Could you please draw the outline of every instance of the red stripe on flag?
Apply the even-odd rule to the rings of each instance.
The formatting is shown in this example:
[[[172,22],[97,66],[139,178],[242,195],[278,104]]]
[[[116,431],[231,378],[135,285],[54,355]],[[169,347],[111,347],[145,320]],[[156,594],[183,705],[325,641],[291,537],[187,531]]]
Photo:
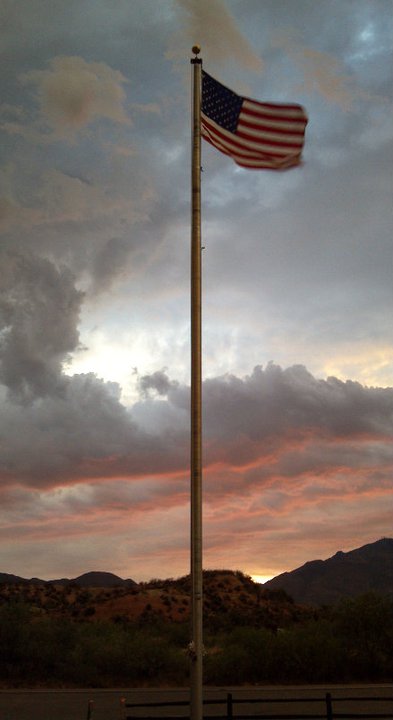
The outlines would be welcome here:
[[[283,154],[272,151],[264,150],[257,146],[257,150],[242,142],[237,142],[235,135],[231,135],[231,139],[214,129],[210,129],[203,123],[202,128],[202,132],[204,139],[221,152],[231,157],[240,166],[252,169],[283,169],[300,164],[301,151],[288,153],[287,148]]]
[[[207,120],[205,116],[202,116],[202,134],[211,138],[215,138],[219,142],[224,144],[229,148],[233,148],[234,151],[242,151],[246,155],[258,156],[258,152],[269,155],[273,157],[281,157],[288,154],[288,150],[292,147],[284,143],[272,142],[268,139],[256,138],[245,133],[238,133],[234,134],[223,130],[213,121]],[[294,144],[293,147],[295,150],[299,150],[299,145]],[[283,152],[278,152],[280,147]]]

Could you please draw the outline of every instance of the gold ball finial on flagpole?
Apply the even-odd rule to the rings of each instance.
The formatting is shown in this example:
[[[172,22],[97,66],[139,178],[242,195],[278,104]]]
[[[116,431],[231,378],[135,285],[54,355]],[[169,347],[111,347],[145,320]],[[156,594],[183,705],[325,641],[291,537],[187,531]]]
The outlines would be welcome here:
[[[198,55],[200,53],[201,49],[202,48],[198,45],[194,45],[192,48],[192,52],[196,55]]]

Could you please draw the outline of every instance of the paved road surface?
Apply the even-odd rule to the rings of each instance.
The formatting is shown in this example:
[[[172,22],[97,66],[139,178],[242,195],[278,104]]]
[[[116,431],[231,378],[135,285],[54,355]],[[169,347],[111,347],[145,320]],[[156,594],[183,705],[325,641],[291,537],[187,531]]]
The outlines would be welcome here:
[[[178,700],[188,698],[188,689],[126,689],[104,690],[0,690],[0,720],[87,720],[88,700],[94,700],[94,708],[91,720],[122,720],[121,698],[125,697],[130,702]],[[375,685],[373,686],[328,686],[227,688],[206,688],[205,698],[225,698],[227,691],[233,692],[234,697],[247,699],[260,698],[321,697],[321,703],[318,707],[318,712],[324,709],[324,700],[326,691],[330,691],[333,697],[368,696],[393,697],[393,685]],[[273,707],[273,712],[286,711],[302,712],[302,705],[296,704],[296,710],[289,705],[283,705]],[[390,712],[393,720],[393,703],[383,702],[378,707],[378,712]],[[243,711],[256,709],[254,705],[241,705]],[[365,713],[368,709],[366,703],[362,703],[361,712]],[[353,712],[359,708],[347,705],[346,708]],[[339,709],[344,710],[344,702]],[[269,711],[266,704],[264,710]]]

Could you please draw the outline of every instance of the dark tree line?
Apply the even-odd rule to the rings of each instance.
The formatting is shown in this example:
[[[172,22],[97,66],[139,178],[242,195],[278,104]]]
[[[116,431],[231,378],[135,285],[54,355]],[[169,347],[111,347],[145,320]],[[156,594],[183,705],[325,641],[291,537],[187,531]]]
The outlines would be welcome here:
[[[301,683],[391,681],[393,676],[393,598],[370,593],[315,612],[313,617],[304,622],[273,630],[261,626],[261,618],[257,616],[254,623],[245,624],[244,616],[236,617],[236,611],[207,622],[205,629],[205,684],[280,683]],[[119,618],[115,621],[69,620],[38,615],[30,605],[13,600],[0,606],[0,683],[4,686],[68,686],[93,687],[156,685],[163,683],[180,686],[188,683],[188,667],[187,646],[189,638],[189,623],[170,623],[148,613],[138,622],[130,622]]]

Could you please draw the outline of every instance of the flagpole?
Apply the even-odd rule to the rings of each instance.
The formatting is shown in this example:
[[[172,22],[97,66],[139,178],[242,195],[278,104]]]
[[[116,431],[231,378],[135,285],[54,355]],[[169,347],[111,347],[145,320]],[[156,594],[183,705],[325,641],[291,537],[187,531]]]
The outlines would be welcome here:
[[[198,58],[200,47],[195,45],[191,50],[196,56],[190,60],[193,67],[193,121],[192,146],[191,242],[191,616],[192,634],[190,646],[190,710],[191,720],[202,720],[203,716],[203,588],[202,579],[203,575],[202,556],[202,412],[201,311],[201,141],[200,121],[201,101],[201,73],[202,59]]]

